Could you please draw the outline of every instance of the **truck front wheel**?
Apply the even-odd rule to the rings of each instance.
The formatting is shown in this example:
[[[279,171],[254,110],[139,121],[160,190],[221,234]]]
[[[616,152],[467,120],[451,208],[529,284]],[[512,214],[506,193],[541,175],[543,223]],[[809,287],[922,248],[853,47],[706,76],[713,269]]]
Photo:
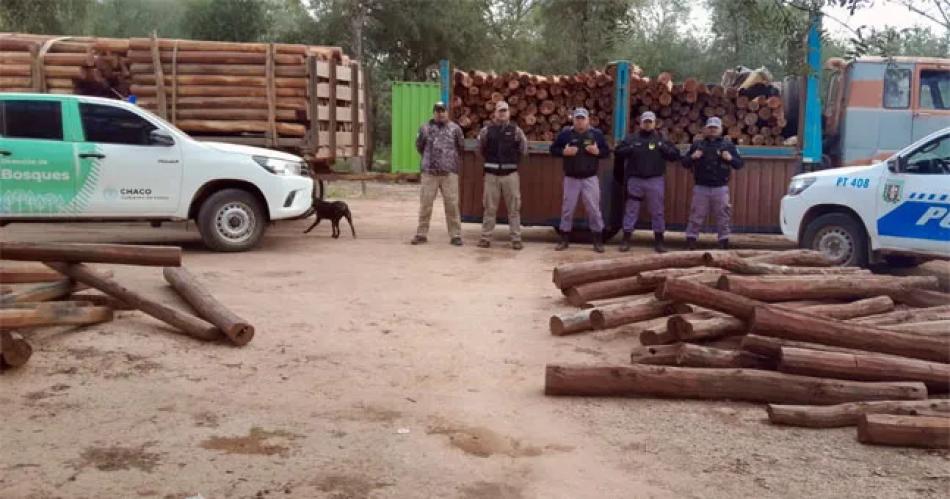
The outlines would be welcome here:
[[[209,196],[200,207],[197,220],[199,231],[206,246],[214,251],[229,252],[247,251],[257,245],[265,230],[266,221],[260,202],[251,194],[246,191],[238,189],[224,189]]]
[[[868,263],[868,240],[863,227],[860,222],[850,215],[843,213],[829,213],[818,217],[807,225],[801,243],[802,247],[822,252],[838,266],[858,266],[865,267]]]

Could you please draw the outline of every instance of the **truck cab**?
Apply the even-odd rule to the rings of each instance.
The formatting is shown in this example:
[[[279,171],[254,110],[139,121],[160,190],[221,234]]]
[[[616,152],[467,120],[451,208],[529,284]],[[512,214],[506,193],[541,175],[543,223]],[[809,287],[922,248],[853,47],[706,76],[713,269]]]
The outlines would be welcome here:
[[[206,246],[217,251],[244,251],[257,245],[269,221],[298,217],[310,207],[313,184],[303,158],[275,150],[231,144],[196,141],[167,121],[132,104],[116,100],[70,95],[0,93],[0,224],[20,222],[143,221],[153,222],[195,220]]]
[[[895,256],[950,258],[950,126],[929,134],[887,158],[859,166],[842,167],[797,175],[791,181],[788,193],[781,201],[781,225],[784,236],[803,247],[822,251],[840,265],[864,265]]]

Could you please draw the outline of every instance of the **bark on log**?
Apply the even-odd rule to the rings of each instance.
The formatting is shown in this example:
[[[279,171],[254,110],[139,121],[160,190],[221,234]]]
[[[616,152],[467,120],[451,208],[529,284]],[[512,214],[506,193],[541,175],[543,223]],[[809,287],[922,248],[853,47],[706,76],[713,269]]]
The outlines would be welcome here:
[[[712,339],[745,333],[747,329],[745,321],[728,315],[719,315],[714,317],[704,318],[694,318],[686,316],[674,316],[669,319],[668,326],[671,335],[679,341],[695,341]]]
[[[674,344],[672,345],[660,345],[634,349],[631,353],[631,363],[635,364],[658,365],[675,365],[680,345]]]
[[[0,331],[0,361],[0,365],[12,367],[19,367],[25,364],[31,356],[33,351],[32,346],[19,334],[6,331]]]
[[[946,306],[902,310],[856,318],[850,321],[859,324],[865,324],[878,326],[880,327],[895,324],[899,324],[907,322],[913,322],[932,321],[950,319],[950,305]]]
[[[950,337],[938,337],[922,336],[811,316],[806,314],[782,310],[775,307],[756,307],[750,321],[750,329],[761,335],[825,344],[945,363],[950,362]]]
[[[738,318],[747,320],[751,318],[756,307],[764,304],[761,302],[728,292],[710,288],[701,284],[680,279],[671,279],[664,282],[657,290],[656,295],[659,300],[669,300],[678,302],[689,303],[728,314]]]
[[[581,306],[589,301],[645,293],[654,290],[655,286],[641,284],[636,276],[593,282],[570,287],[564,293],[569,303],[575,306]]]
[[[853,319],[853,318],[882,313],[893,309],[895,305],[893,300],[887,296],[878,296],[848,303],[836,304],[827,304],[799,307],[797,309],[805,313],[841,320]],[[776,303],[775,306],[786,308],[792,308],[786,306],[782,303]]]
[[[919,288],[932,289],[937,286],[937,279],[933,277],[903,277],[881,276],[767,276],[750,277],[746,276],[726,275],[720,278],[717,287],[722,290],[727,291],[753,299],[770,302],[810,299],[856,299],[887,295],[898,301],[902,300],[901,295],[915,293]]]
[[[114,310],[121,311],[125,311],[136,310],[133,307],[113,297],[107,295],[90,293],[74,293],[67,298],[68,301],[83,303],[89,303],[97,306],[108,307]]]
[[[736,350],[729,350],[708,347],[687,343],[681,343],[677,353],[675,365],[686,367],[711,368],[735,368],[768,369],[774,368],[774,361],[746,351]]]
[[[35,283],[42,282],[51,282],[63,279],[63,276],[48,268],[39,266],[35,267],[31,267],[26,268],[6,267],[0,267],[0,283],[9,284]]]
[[[751,275],[823,275],[846,274],[870,274],[869,270],[856,267],[797,267],[752,261],[725,253],[705,253],[704,258],[705,264],[710,267],[718,267],[738,274]]]
[[[767,263],[779,265],[810,267],[828,267],[834,264],[824,255],[820,252],[812,250],[799,249],[793,250],[775,252],[771,252],[761,255],[744,257],[748,260],[754,262]]]
[[[871,400],[921,400],[927,397],[926,387],[922,383],[908,382],[860,382],[807,377],[761,370],[692,368],[636,365],[626,366],[600,366],[550,365],[546,366],[545,395],[602,396],[644,396],[707,399],[724,399],[757,402],[811,404],[822,405]]]
[[[950,449],[950,417],[918,416],[906,416],[883,414],[865,414],[858,420],[858,440],[862,443],[868,444],[941,449]]]
[[[579,312],[573,312],[553,315],[550,319],[549,324],[551,335],[560,336],[592,330],[592,326],[590,318],[591,312],[590,308]]]
[[[881,326],[884,329],[899,331],[904,331],[913,334],[933,336],[950,336],[950,320],[940,320],[936,321],[914,322]]]
[[[8,260],[55,262],[105,263],[158,266],[181,266],[181,248],[169,246],[145,246],[106,244],[29,243],[11,242],[0,242],[0,258]]]
[[[264,43],[230,42],[177,39],[158,39],[158,47],[163,50],[171,50],[176,47],[180,52],[189,52],[193,51],[204,52],[215,52],[219,51],[232,52],[266,53],[270,44]],[[307,54],[309,46],[297,44],[274,44],[277,52],[303,55]],[[150,50],[154,41],[150,38],[130,38],[128,42],[128,50]],[[330,46],[325,48],[332,49]]]
[[[875,353],[864,350],[833,346],[817,343],[799,341],[760,335],[756,334],[749,334],[742,337],[741,346],[742,349],[759,355],[778,360],[781,356],[781,348],[788,347],[854,354],[862,354]],[[905,357],[893,356],[896,358],[903,358]]]
[[[267,75],[265,65],[221,64],[176,64],[175,71],[179,75],[242,76],[252,76],[263,77]],[[279,65],[274,68],[274,74],[278,77],[307,77],[306,65],[292,66]],[[133,75],[142,74],[151,74],[154,78],[155,66],[150,63],[136,63],[130,65],[130,71]],[[163,64],[162,68],[165,75],[170,75],[174,72],[171,64]]]
[[[267,97],[182,97],[175,100],[178,110],[191,109],[234,109],[238,108],[257,109],[269,109]],[[307,99],[290,97],[276,99],[276,108],[281,109],[290,109],[298,111],[306,111],[309,106]],[[154,98],[143,98],[138,101],[140,106],[155,109],[157,104]]]
[[[881,355],[876,355],[872,353],[858,354],[831,352],[790,347],[782,347],[779,370],[786,373],[862,381],[923,381],[930,389],[941,392],[946,392],[950,383],[950,364]]]
[[[687,276],[693,276],[706,273],[710,274],[714,273],[720,275],[725,274],[720,268],[703,267],[674,268],[654,270],[642,272],[636,277],[642,285],[655,287],[658,286],[667,279],[674,278],[681,278]]]
[[[605,329],[655,318],[676,313],[688,313],[692,309],[682,304],[657,300],[651,303],[634,302],[621,304],[592,310],[589,315],[592,326],[596,329]]]
[[[38,284],[33,286],[0,296],[0,304],[6,304],[47,301],[60,299],[70,295],[72,293],[86,288],[85,285],[80,285],[68,278],[62,278],[58,281]]]
[[[856,426],[864,414],[885,414],[914,416],[925,415],[943,415],[950,418],[950,400],[931,399],[915,401],[889,401],[855,402],[828,406],[788,405],[770,404],[767,408],[768,416],[771,423],[784,425],[815,428],[830,428]]]
[[[208,341],[219,339],[223,334],[217,327],[201,319],[170,308],[151,300],[140,294],[127,288],[104,276],[83,264],[71,264],[47,262],[49,266],[61,273],[97,289],[153,317],[170,325],[189,336]]]
[[[950,294],[927,289],[916,289],[909,293],[896,293],[891,296],[900,303],[914,307],[933,307],[944,306],[950,304]],[[933,279],[938,279],[934,275]]]
[[[252,132],[263,133],[267,132],[270,128],[268,121],[262,121],[242,120],[238,121],[210,120],[179,120],[175,123],[179,128],[185,131],[199,133],[220,133],[227,134],[243,132]],[[301,137],[305,135],[307,130],[305,125],[293,123],[278,122],[276,125],[278,131],[281,136],[288,136]]]
[[[196,277],[183,267],[167,267],[162,270],[165,279],[190,306],[197,312],[198,316],[212,323],[226,335],[235,345],[242,346],[251,341],[255,333],[255,328],[247,321],[238,316],[217,300],[199,281]]]
[[[255,53],[220,51],[179,51],[176,56],[170,51],[160,51],[160,59],[162,63],[170,63],[174,60],[179,63],[222,64],[265,64],[267,56],[265,53]],[[153,63],[151,50],[130,50],[125,59],[131,63]],[[304,65],[304,57],[296,54],[276,54],[274,58],[275,65]],[[54,54],[47,54],[46,63],[64,64],[61,62],[52,62],[49,57]],[[72,54],[55,54],[58,55],[74,55]]]
[[[8,308],[0,309],[0,330],[46,326],[77,325],[87,325],[110,321],[114,318],[112,308],[92,306],[76,306],[71,302],[66,306],[60,303],[44,303],[34,308],[29,309],[21,308]]]

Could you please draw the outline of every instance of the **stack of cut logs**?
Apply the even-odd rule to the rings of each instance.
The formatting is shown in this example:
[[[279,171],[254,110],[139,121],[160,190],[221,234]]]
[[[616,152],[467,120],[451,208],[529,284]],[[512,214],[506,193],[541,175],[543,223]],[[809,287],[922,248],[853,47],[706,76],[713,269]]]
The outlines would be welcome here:
[[[115,39],[0,33],[0,92],[41,92],[125,98],[134,95],[139,105],[160,115],[188,133],[219,140],[277,147],[300,148],[308,141],[316,158],[359,155],[359,144],[365,145],[365,139],[356,123],[365,123],[363,75],[358,63],[349,59],[336,47],[282,44],[221,42],[150,38]],[[310,96],[311,88],[316,88],[316,96]],[[262,136],[263,142],[252,141]]]
[[[453,119],[461,126],[467,138],[476,137],[482,126],[488,123],[497,102],[505,101],[509,104],[511,117],[524,131],[529,140],[542,141],[552,141],[561,128],[571,122],[570,111],[578,107],[586,107],[590,112],[590,123],[609,135],[612,122],[614,81],[611,71],[592,70],[571,75],[537,75],[524,72],[513,72],[498,74],[479,71],[467,71],[455,70],[453,81]]]
[[[737,400],[767,403],[769,420],[775,424],[815,427],[858,426],[858,440],[874,444],[950,448],[950,399],[928,399],[928,393],[946,394],[950,388],[950,294],[939,292],[936,276],[901,277],[874,275],[864,269],[833,267],[818,253],[805,250],[779,252],[742,250],[709,252],[695,251],[564,264],[554,268],[554,281],[571,304],[583,310],[554,315],[549,323],[552,335],[565,335],[610,328],[613,335],[638,337],[641,344],[632,351],[632,365],[547,365],[544,391],[549,395],[600,396],[633,396]]]
[[[673,83],[670,73],[662,73],[653,79],[635,74],[631,76],[630,86],[631,96],[631,128],[636,127],[636,117],[646,111],[653,111],[657,116],[657,128],[676,144],[689,143],[701,137],[706,118],[716,116],[722,118],[724,134],[740,145],[783,145],[783,131],[787,124],[782,100],[776,88],[764,83],[745,89],[704,84],[693,78],[687,78],[681,83]]]
[[[0,258],[4,261],[23,261],[42,262],[46,265],[14,266],[7,262],[0,266],[0,368],[19,367],[27,362],[33,351],[29,336],[35,328],[50,326],[80,326],[112,321],[114,310],[139,310],[171,326],[174,331],[205,341],[227,340],[238,346],[247,344],[254,336],[254,327],[230,311],[214,298],[194,276],[181,266],[181,249],[177,247],[162,247],[82,244],[38,244],[5,242],[0,244]],[[197,317],[159,303],[116,282],[110,272],[95,270],[86,263],[101,263],[154,266],[164,267],[164,278],[196,313]],[[91,287],[103,293],[86,292]]]

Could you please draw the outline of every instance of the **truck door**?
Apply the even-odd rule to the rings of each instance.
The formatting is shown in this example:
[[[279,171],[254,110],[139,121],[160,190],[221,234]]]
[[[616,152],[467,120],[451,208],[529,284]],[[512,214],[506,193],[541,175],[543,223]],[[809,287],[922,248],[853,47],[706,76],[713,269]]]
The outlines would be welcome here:
[[[918,140],[934,132],[950,126],[950,64],[920,64],[917,71],[914,100],[915,106],[913,117],[913,140]]]
[[[944,134],[889,162],[882,182],[878,199],[877,230],[879,238],[879,249],[891,249],[950,254],[950,134]]]
[[[100,166],[97,186],[83,215],[112,217],[135,216],[167,217],[176,213],[179,204],[182,173],[182,156],[180,144],[174,143],[170,145],[156,143],[151,136],[159,127],[138,114],[124,108],[100,103],[80,102],[78,108],[85,139],[83,145]]]
[[[0,216],[35,218],[68,214],[76,211],[78,201],[76,183],[83,166],[75,152],[76,143],[66,140],[63,106],[59,100],[38,98],[22,99],[0,99]]]

